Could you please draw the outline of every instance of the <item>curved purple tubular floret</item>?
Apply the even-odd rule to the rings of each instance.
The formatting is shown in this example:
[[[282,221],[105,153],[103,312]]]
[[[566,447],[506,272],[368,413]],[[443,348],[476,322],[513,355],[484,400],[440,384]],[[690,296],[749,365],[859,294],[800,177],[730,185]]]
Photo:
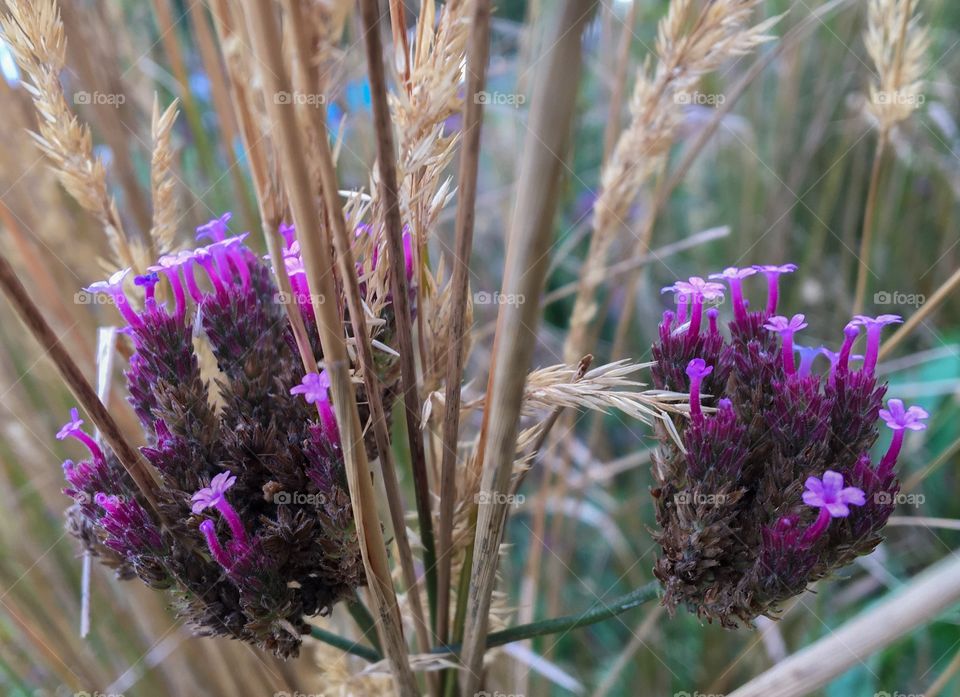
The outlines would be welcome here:
[[[900,321],[897,316],[857,317],[844,328],[842,344],[835,349],[795,345],[795,334],[807,326],[804,314],[776,315],[780,275],[797,270],[793,264],[736,269],[731,267],[708,278],[728,281],[734,308],[726,331],[717,326],[717,310],[709,310],[709,330],[701,334],[697,317],[705,296],[703,279],[679,282],[664,289],[678,295],[680,312],[665,311],[654,347],[653,384],[658,388],[689,393],[690,415],[673,417],[685,447],[682,451],[664,432],[653,470],[657,484],[654,494],[659,530],[655,536],[663,551],[653,571],[666,588],[665,604],[672,610],[681,604],[730,628],[777,610],[785,600],[804,591],[808,585],[876,548],[900,487],[893,469],[906,431],[924,429],[925,410],[891,399],[883,409],[886,385],[877,383],[875,369],[882,327]],[[763,311],[752,312],[743,296],[742,282],[758,272],[767,278],[768,301]],[[878,438],[880,418],[894,431],[890,447],[878,463],[869,454]],[[867,330],[863,367],[851,365],[861,326]],[[817,370],[820,353],[829,358],[829,369]],[[684,323],[684,299],[690,303],[690,322]]]
[[[286,657],[297,654],[308,617],[327,611],[366,580],[347,489],[341,445],[324,370],[304,376],[302,360],[270,267],[245,245],[246,234],[230,235],[228,213],[196,229],[205,246],[164,255],[123,292],[129,269],[91,286],[89,291],[109,294],[128,325],[122,330],[134,349],[125,374],[130,400],[142,425],[146,446],[140,450],[159,476],[156,502],[149,505],[113,453],[84,431],[77,409],[56,437],[79,439],[91,453],[87,460],[63,462],[66,494],[75,500],[68,512],[68,529],[86,549],[123,578],[137,576],[153,588],[174,588],[180,612],[203,633],[236,637]],[[311,296],[293,226],[282,226],[284,257],[300,310],[312,320]],[[378,366],[378,380],[391,392],[397,383],[396,363],[386,358]],[[202,372],[198,345],[205,344],[217,363],[211,377]],[[323,360],[314,321],[308,321],[308,332],[317,364]],[[411,277],[415,268],[412,240],[408,235],[404,265]],[[358,259],[368,265],[382,242],[372,238],[369,252]],[[393,328],[388,319],[377,338],[390,344]],[[365,445],[376,458],[372,437]]]

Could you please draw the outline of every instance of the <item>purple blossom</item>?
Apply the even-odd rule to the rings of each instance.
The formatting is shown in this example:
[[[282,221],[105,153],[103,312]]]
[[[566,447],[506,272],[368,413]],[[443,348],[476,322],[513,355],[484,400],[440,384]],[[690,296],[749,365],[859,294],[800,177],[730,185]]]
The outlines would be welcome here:
[[[876,473],[882,477],[886,476],[892,469],[900,452],[906,430],[920,431],[926,429],[927,425],[922,421],[930,416],[924,409],[918,406],[911,406],[905,409],[903,402],[898,399],[890,399],[887,404],[887,409],[879,410],[879,416],[893,432],[893,436],[890,446],[881,460]]]
[[[788,320],[785,316],[771,316],[764,325],[766,329],[779,333],[782,339],[782,347],[781,351],[784,369],[787,375],[793,375],[795,371],[793,341],[794,333],[808,326],[803,314],[796,314]]]
[[[198,241],[204,239],[209,239],[214,242],[222,241],[226,236],[228,231],[228,224],[232,217],[232,213],[226,212],[218,218],[215,218],[204,224],[196,228],[196,238]]]
[[[83,431],[82,426],[85,422],[79,418],[79,413],[77,408],[71,408],[70,413],[71,420],[64,425],[56,435],[57,440],[63,440],[68,437],[72,437],[82,442],[89,450],[94,459],[98,461],[104,461],[103,452],[93,438]]]
[[[296,235],[295,226],[291,224],[281,223],[279,226],[279,232],[285,242],[286,247],[289,248],[296,242]]]
[[[824,349],[822,346],[812,347],[807,347],[799,345],[794,345],[794,350],[800,355],[800,361],[797,370],[798,377],[808,377],[811,373],[813,364],[816,358],[823,353]]]
[[[181,267],[187,264],[188,258],[181,252],[161,256],[156,265],[148,267],[149,271],[156,273],[163,273],[170,284],[175,298],[176,316],[181,317],[185,315],[186,309],[186,303],[185,296],[179,273]],[[192,274],[185,270],[185,276],[192,280]]]
[[[225,471],[213,477],[209,486],[198,490],[192,497],[193,506],[191,510],[194,514],[198,514],[210,507],[215,508],[224,518],[230,527],[234,537],[239,543],[246,543],[247,538],[245,528],[239,516],[231,505],[226,499],[225,494],[236,482],[236,477]]]
[[[159,281],[159,275],[155,272],[149,272],[148,274],[135,276],[134,281],[135,285],[145,288],[145,294],[148,304],[155,300],[155,287]]]
[[[217,507],[221,502],[225,501],[225,493],[236,483],[236,476],[231,474],[228,470],[215,475],[212,479],[209,486],[201,489],[194,494],[192,498],[192,512],[197,515],[207,508],[212,507]]]
[[[707,366],[704,360],[700,358],[695,358],[689,362],[686,368],[686,373],[690,379],[690,405],[691,417],[698,420],[702,418],[702,411],[700,403],[700,389],[703,379],[707,376],[711,374],[713,370],[712,366]]]
[[[318,373],[314,372],[305,374],[300,384],[290,389],[291,394],[301,394],[308,403],[317,405],[325,429],[332,440],[337,432],[336,419],[329,401],[328,392],[330,385],[329,375],[326,370],[322,370]]]
[[[677,297],[679,310],[679,324],[683,324],[685,320],[687,302],[690,304],[690,324],[687,334],[688,343],[692,343],[698,335],[702,316],[703,301],[717,300],[723,297],[724,289],[722,284],[706,281],[700,277],[695,276],[686,281],[678,281],[672,286],[663,288],[661,292],[673,291]]]
[[[742,280],[757,273],[756,269],[752,267],[741,268],[735,267],[728,267],[720,273],[711,274],[709,278],[718,280],[722,279],[726,280],[730,288],[733,303],[735,318],[738,322],[746,319],[746,308],[743,297],[742,288]]]
[[[771,315],[777,311],[779,289],[779,278],[782,274],[795,272],[798,268],[795,264],[790,263],[782,265],[755,265],[752,267],[766,276],[768,288],[768,297],[766,311],[767,315]]]
[[[803,543],[810,544],[821,536],[826,529],[831,519],[837,517],[847,517],[850,512],[849,505],[862,506],[866,504],[866,499],[864,491],[856,487],[843,487],[843,475],[828,469],[824,474],[822,480],[814,476],[809,477],[804,484],[806,488],[802,495],[802,499],[805,504],[821,509],[817,519],[806,531],[802,539]]]
[[[884,314],[873,318],[862,315],[856,315],[853,320],[854,324],[863,325],[866,329],[867,343],[863,368],[871,376],[874,372],[879,353],[881,329],[888,324],[901,323],[903,319],[898,315]]]
[[[127,300],[123,290],[123,284],[126,277],[130,272],[129,268],[118,270],[105,281],[98,281],[85,288],[86,291],[93,293],[103,293],[110,296],[121,314],[124,318],[132,327],[139,323],[139,319]]]

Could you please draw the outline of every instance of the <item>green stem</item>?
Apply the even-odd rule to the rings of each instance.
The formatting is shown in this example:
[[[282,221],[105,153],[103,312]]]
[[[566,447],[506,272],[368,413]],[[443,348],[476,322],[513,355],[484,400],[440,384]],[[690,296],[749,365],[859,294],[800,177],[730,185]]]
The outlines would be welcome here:
[[[367,637],[377,651],[381,650],[375,621],[369,610],[356,593],[353,598],[346,601],[347,608],[350,614],[358,625],[362,633],[363,637]]]
[[[512,627],[488,635],[486,645],[488,649],[507,644],[546,635],[568,632],[578,628],[601,622],[638,607],[659,596],[659,583],[651,582],[609,603],[604,603],[598,600],[591,608],[577,615],[569,615]],[[382,657],[378,650],[349,640],[317,627],[311,627],[311,634],[314,638],[372,662],[380,661]],[[429,653],[438,654],[457,653],[460,649],[460,644],[435,647]]]
[[[373,648],[350,640],[315,626],[311,626],[311,636],[320,641],[340,649],[349,654],[357,656],[366,660],[371,663],[375,663],[382,660],[382,656],[378,650]]]

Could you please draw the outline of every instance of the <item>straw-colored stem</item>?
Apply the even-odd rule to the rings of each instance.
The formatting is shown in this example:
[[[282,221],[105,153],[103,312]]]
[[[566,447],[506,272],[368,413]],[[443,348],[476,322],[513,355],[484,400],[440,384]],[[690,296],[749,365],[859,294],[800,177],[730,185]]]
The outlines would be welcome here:
[[[615,145],[621,129],[623,101],[626,90],[627,75],[630,62],[630,48],[634,35],[633,30],[640,1],[633,0],[624,22],[623,28],[620,34],[608,111],[608,120],[604,130],[603,153],[603,162],[608,161]]]
[[[361,293],[359,287],[350,242],[338,196],[339,187],[324,111],[305,104],[304,109],[313,130],[322,189],[347,302],[355,344],[362,373],[390,512],[406,587],[408,592],[418,641],[424,651],[431,643],[424,615],[412,552],[406,530],[405,509],[390,444],[389,429],[381,396],[382,388],[377,376]],[[300,64],[299,76],[304,83],[298,87],[306,93],[311,73],[305,30],[306,24],[301,15],[300,6],[295,0],[285,0],[284,6],[290,17],[293,31],[295,55]]]
[[[52,361],[58,372],[81,406],[86,412],[124,468],[146,499],[148,504],[162,522],[163,518],[157,510],[155,494],[157,490],[157,483],[146,462],[124,438],[117,424],[54,331],[47,322],[18,277],[6,257],[0,254],[0,287],[21,320]]]
[[[871,253],[874,230],[874,215],[876,207],[876,199],[880,177],[882,160],[885,150],[887,137],[885,132],[881,131],[872,163],[867,196],[865,205],[861,235],[861,243],[858,256],[858,273],[856,282],[853,314],[860,314],[863,310],[867,284],[867,276],[869,272],[869,261]]]
[[[389,253],[392,299],[396,325],[403,397],[420,534],[423,552],[428,597],[433,618],[436,611],[436,555],[430,501],[431,497],[420,420],[421,410],[415,361],[416,352],[413,336],[413,324],[409,298],[409,289],[404,266],[403,229],[399,201],[393,128],[387,97],[386,76],[384,70],[382,44],[379,29],[380,18],[376,0],[361,0],[360,4],[364,31],[363,35],[366,51],[378,155],[378,169],[380,177],[379,193]]]
[[[451,320],[449,332],[442,439],[438,561],[437,635],[441,642],[447,642],[449,628],[452,532],[456,494],[456,472],[462,376],[465,357],[466,309],[469,284],[469,268],[473,239],[483,105],[475,96],[484,89],[489,48],[490,0],[473,0],[472,12],[467,52],[467,85],[464,103],[463,140],[460,161],[455,246],[451,284],[453,289]]]
[[[539,304],[546,269],[561,171],[564,165],[561,155],[567,151],[581,64],[581,33],[593,14],[596,3],[592,0],[566,0],[559,11],[559,20],[547,44],[547,53],[540,58],[540,68],[531,103],[529,130],[520,167],[517,200],[511,224],[502,294],[526,299],[524,303],[500,306],[487,389],[488,400],[476,454],[482,464],[481,492],[490,494],[489,502],[479,508],[474,543],[474,552],[461,659],[466,670],[462,676],[462,694],[471,695],[479,689],[493,587],[508,505],[496,495],[507,494],[515,457],[517,432],[526,374],[530,366],[539,316]]]
[[[861,665],[869,656],[929,622],[960,601],[960,557],[951,554],[903,587],[840,627],[829,631],[824,637],[779,663],[731,693],[727,697],[765,697],[774,693],[779,697],[800,697],[811,694],[851,668]]]
[[[881,360],[890,354],[893,349],[908,336],[921,324],[947,299],[953,296],[954,292],[960,287],[960,268],[950,276],[946,282],[939,287],[929,299],[911,316],[906,321],[880,348],[879,356]]]
[[[326,368],[330,378],[335,413],[338,417],[348,482],[358,539],[369,587],[379,621],[382,642],[391,665],[395,686],[399,694],[405,697],[417,694],[416,682],[410,668],[396,595],[394,590],[367,460],[341,319],[337,309],[332,260],[313,200],[308,167],[304,159],[304,147],[294,111],[288,106],[271,97],[291,89],[281,52],[280,31],[273,7],[266,3],[251,0],[245,3],[247,32],[252,41],[280,162],[303,255]]]

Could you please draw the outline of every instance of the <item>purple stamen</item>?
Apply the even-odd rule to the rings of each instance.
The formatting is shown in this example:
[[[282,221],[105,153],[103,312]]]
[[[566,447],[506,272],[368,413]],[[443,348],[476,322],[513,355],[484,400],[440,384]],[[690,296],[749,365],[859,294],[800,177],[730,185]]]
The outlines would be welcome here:
[[[214,522],[210,519],[206,519],[200,524],[199,529],[205,538],[212,556],[222,568],[229,570],[231,566],[231,560],[221,545],[216,535]]]
[[[781,350],[784,370],[787,375],[793,375],[795,371],[793,343],[794,334],[807,326],[803,314],[795,314],[791,319],[781,316],[771,316],[764,325],[766,329],[779,333],[782,339],[782,346]]]
[[[843,478],[841,474],[831,470],[826,470],[822,480],[814,476],[809,477],[805,482],[806,489],[802,495],[803,502],[808,505],[820,508],[818,518],[803,535],[801,542],[805,544],[810,544],[820,537],[826,529],[831,519],[837,517],[847,517],[850,512],[849,505],[863,506],[866,502],[864,491],[856,487],[843,487]]]
[[[905,430],[921,431],[927,427],[923,420],[928,418],[929,414],[923,408],[916,406],[905,408],[903,402],[898,399],[889,399],[886,409],[879,410],[879,416],[893,432],[893,436],[890,446],[879,464],[877,473],[881,478],[886,476],[893,468],[902,446]]]
[[[130,268],[119,270],[109,277],[108,281],[102,281],[96,282],[85,288],[88,292],[95,293],[104,293],[110,296],[113,300],[119,311],[126,321],[132,326],[137,326],[141,321],[130,305],[123,291],[123,282],[130,270]]]
[[[330,385],[329,375],[325,369],[318,373],[312,372],[305,375],[300,385],[295,386],[290,390],[290,394],[301,394],[308,403],[317,405],[325,430],[332,440],[337,432],[337,427],[335,415],[329,401],[328,392]]]
[[[155,299],[155,287],[159,280],[159,275],[155,272],[151,272],[145,275],[139,275],[134,278],[134,284],[145,288],[146,303],[152,303]]]
[[[808,377],[811,373],[813,364],[817,356],[821,354],[823,350],[823,346],[813,347],[807,347],[798,345],[794,345],[794,349],[800,356],[800,361],[797,370],[798,377]]]
[[[766,276],[768,289],[766,314],[773,315],[776,311],[778,302],[779,286],[779,279],[780,275],[796,271],[798,267],[794,264],[791,263],[783,265],[756,265],[752,267]]]
[[[745,306],[742,290],[742,279],[758,273],[755,268],[745,268],[729,267],[720,273],[710,274],[709,279],[726,280],[729,286],[733,303],[735,319],[742,322],[746,317],[746,304]]]
[[[873,375],[879,354],[880,340],[882,329],[886,324],[902,323],[902,319],[899,315],[884,314],[874,318],[856,314],[852,323],[863,325],[866,329],[867,343],[863,368],[867,375]]]
[[[192,496],[192,513],[197,514],[208,508],[213,507],[222,515],[227,522],[236,541],[245,544],[247,540],[246,531],[240,518],[236,511],[226,499],[225,494],[235,483],[237,477],[226,471],[218,474],[212,478],[209,486],[201,489]]]
[[[690,410],[692,419],[696,421],[702,420],[703,416],[700,401],[700,390],[703,379],[711,373],[713,369],[711,366],[707,366],[704,360],[700,358],[695,358],[689,362],[686,369],[686,373],[690,379]]]
[[[79,418],[79,414],[77,408],[71,408],[70,412],[71,420],[64,425],[56,435],[57,440],[63,440],[68,437],[72,437],[82,442],[88,449],[95,460],[100,461],[104,461],[104,456],[102,451],[94,439],[82,430],[83,420]]]
[[[218,242],[222,240],[226,237],[228,230],[228,224],[233,215],[229,211],[218,218],[214,218],[207,223],[196,228],[196,238],[198,241],[204,239],[209,239],[213,242]]]

